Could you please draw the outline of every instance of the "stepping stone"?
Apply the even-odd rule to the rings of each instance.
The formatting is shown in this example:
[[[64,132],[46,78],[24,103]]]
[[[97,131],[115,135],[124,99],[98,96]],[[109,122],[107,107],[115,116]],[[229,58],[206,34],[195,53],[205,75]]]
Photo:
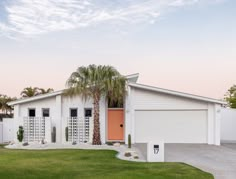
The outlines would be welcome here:
[[[118,147],[120,147],[120,143],[114,143],[113,146]]]

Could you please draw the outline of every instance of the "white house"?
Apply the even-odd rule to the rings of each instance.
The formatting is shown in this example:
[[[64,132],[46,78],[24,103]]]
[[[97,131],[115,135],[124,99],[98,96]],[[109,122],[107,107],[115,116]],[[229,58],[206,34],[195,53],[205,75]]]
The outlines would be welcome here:
[[[137,83],[138,78],[138,74],[127,76],[128,82],[128,91],[127,96],[124,102],[124,108],[108,108],[105,98],[101,99],[100,104],[100,130],[102,143],[113,141],[118,141],[128,143],[128,135],[130,134],[132,139],[132,143],[146,143],[152,141],[157,141],[161,140],[167,143],[202,143],[220,145],[220,129],[221,107],[225,102],[218,100],[179,92],[140,84]],[[48,142],[52,142],[51,135],[53,128],[56,130],[56,143],[66,143],[66,129],[68,126],[68,142],[76,141],[79,143],[92,141],[93,127],[93,104],[92,100],[83,101],[80,96],[74,97],[69,97],[63,96],[63,91],[58,91],[52,93],[18,100],[10,103],[14,108],[14,121],[15,135],[20,125],[24,127],[24,141],[32,142],[44,139]],[[16,134],[14,140],[18,140]]]

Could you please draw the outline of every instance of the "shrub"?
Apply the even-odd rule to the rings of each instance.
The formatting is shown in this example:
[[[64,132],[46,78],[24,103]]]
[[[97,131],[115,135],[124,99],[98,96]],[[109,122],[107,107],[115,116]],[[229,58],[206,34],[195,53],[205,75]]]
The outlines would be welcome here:
[[[129,133],[128,138],[128,148],[131,148],[131,135]]]
[[[51,134],[52,138],[52,143],[56,143],[56,127],[54,125],[53,130]]]
[[[42,139],[40,143],[43,144],[45,144],[46,143],[44,139]]]
[[[131,157],[133,155],[129,152],[127,152],[123,155],[126,157]]]
[[[21,145],[25,146],[28,146],[29,144],[30,143],[26,142]]]
[[[113,142],[106,142],[107,145],[112,146],[113,144]]]
[[[19,126],[19,129],[17,133],[17,138],[19,142],[22,142],[23,141],[23,137],[24,133],[23,126]]]
[[[65,134],[66,140],[68,143],[68,134],[69,136],[68,131],[68,127],[65,128]]]

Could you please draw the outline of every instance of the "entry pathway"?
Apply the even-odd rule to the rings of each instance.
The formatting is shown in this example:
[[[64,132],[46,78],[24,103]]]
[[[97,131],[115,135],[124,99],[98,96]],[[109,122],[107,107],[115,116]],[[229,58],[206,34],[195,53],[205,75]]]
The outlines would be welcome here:
[[[209,145],[203,144],[165,144],[165,161],[168,162],[183,162],[194,166],[198,168],[213,174],[216,179],[236,179],[236,144],[223,144],[220,146]]]

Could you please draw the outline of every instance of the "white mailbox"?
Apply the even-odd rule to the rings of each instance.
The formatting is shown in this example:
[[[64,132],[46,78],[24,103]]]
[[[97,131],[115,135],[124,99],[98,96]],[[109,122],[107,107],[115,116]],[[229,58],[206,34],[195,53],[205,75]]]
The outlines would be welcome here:
[[[147,143],[147,161],[150,162],[164,162],[164,142],[162,141],[158,141],[160,142],[151,142]]]

